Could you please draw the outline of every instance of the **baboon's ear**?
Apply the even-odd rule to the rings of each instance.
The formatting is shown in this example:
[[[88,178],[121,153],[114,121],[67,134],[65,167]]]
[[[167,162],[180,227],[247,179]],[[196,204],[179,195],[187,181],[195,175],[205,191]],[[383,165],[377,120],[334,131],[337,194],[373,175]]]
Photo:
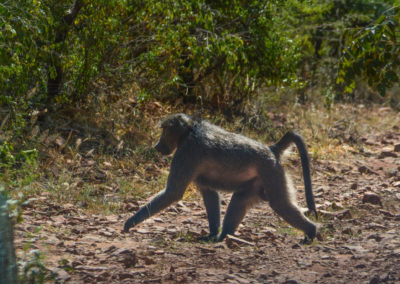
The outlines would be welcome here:
[[[182,126],[186,128],[190,128],[193,124],[193,121],[191,117],[184,114],[181,114],[180,117],[180,126]]]
[[[178,123],[179,123],[179,127],[183,129],[188,129],[190,128],[192,124],[191,125],[191,121],[184,120],[180,119]]]
[[[174,122],[173,119],[174,121],[173,117],[169,116],[165,118],[159,122],[158,127],[161,128],[167,128],[173,126]]]
[[[178,127],[186,129],[191,127],[193,123],[193,121],[191,117],[186,115],[182,113],[178,113],[180,114],[173,114],[168,116],[163,120],[159,123],[159,127],[163,128],[174,127]]]
[[[181,120],[178,121],[179,128],[187,128],[187,125],[185,121]]]

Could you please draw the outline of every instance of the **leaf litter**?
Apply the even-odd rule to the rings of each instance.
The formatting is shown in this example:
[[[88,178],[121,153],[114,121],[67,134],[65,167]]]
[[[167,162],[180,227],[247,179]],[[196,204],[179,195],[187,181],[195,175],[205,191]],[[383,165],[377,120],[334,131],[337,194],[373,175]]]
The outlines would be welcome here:
[[[206,214],[199,196],[176,204],[132,229],[128,234],[120,233],[125,220],[146,201],[127,200],[123,214],[104,215],[92,214],[70,203],[54,205],[45,195],[32,200],[23,211],[24,222],[16,225],[15,236],[18,255],[22,256],[24,248],[28,245],[44,252],[44,262],[47,268],[56,275],[55,282],[60,283],[396,283],[400,282],[400,134],[398,130],[361,138],[368,147],[368,151],[349,153],[346,159],[337,161],[322,159],[312,161],[314,192],[320,216],[320,236],[310,245],[298,245],[303,236],[277,216],[266,203],[259,204],[250,210],[234,236],[228,236],[224,242],[215,244],[196,241],[198,237],[208,232]],[[298,194],[299,202],[303,204],[302,180],[297,173],[292,175],[295,184],[299,185]],[[92,168],[97,162],[91,159],[82,161],[82,167]],[[229,199],[229,195],[223,195],[223,212]],[[103,162],[105,168],[111,168],[111,163]],[[56,142],[61,145],[65,144],[62,140]]]

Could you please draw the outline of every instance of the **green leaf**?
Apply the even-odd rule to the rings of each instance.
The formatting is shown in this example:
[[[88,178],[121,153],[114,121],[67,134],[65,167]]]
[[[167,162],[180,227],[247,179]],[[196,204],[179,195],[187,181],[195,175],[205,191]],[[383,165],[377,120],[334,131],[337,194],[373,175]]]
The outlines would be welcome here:
[[[379,93],[382,97],[385,96],[386,90],[386,86],[382,83],[380,84],[378,84],[377,89]]]
[[[392,82],[399,82],[399,78],[397,74],[392,70],[390,70],[386,72],[384,77]]]

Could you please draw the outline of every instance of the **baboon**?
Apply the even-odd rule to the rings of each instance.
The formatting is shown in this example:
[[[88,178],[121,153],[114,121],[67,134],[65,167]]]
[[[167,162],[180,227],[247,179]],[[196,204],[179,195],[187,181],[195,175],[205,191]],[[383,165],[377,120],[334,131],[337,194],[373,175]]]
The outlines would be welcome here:
[[[123,232],[127,232],[132,227],[177,201],[181,199],[189,183],[193,181],[201,192],[208,217],[210,234],[201,239],[208,241],[222,241],[229,234],[233,234],[248,210],[253,204],[262,200],[268,201],[273,210],[292,226],[301,230],[305,233],[304,243],[314,239],[317,229],[316,225],[306,217],[296,203],[290,180],[279,162],[281,154],[293,142],[297,147],[301,158],[307,205],[309,210],[317,214],[312,191],[308,156],[305,145],[301,136],[293,132],[287,132],[280,141],[270,147],[244,136],[229,132],[204,120],[196,119],[184,114],[174,114],[169,116],[161,122],[162,134],[154,149],[165,155],[169,155],[176,149],[171,165],[166,187],[152,200],[126,221]],[[220,203],[218,190],[229,191],[233,193],[223,221],[222,229],[220,233]]]

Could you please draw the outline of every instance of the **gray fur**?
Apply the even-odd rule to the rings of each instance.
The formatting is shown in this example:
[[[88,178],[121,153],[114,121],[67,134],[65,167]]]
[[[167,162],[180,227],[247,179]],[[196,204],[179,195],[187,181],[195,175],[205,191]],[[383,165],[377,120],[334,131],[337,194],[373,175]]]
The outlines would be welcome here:
[[[126,221],[124,228],[125,232],[145,219],[162,210],[174,202],[180,200],[190,182],[194,181],[202,194],[208,217],[210,229],[210,235],[204,239],[222,241],[227,234],[233,234],[245,215],[248,209],[255,203],[265,200],[269,201],[272,208],[291,225],[303,231],[309,239],[314,239],[316,232],[316,225],[305,216],[292,198],[292,186],[279,162],[279,154],[293,142],[302,147],[301,155],[304,173],[309,175],[308,159],[303,142],[300,136],[291,132],[285,135],[283,140],[270,147],[241,135],[229,132],[204,120],[196,120],[184,114],[174,114],[166,118],[161,124],[163,131],[159,141],[155,148],[163,154],[170,154],[176,149],[172,162],[166,188],[162,191],[151,201],[134,215]],[[221,233],[218,235],[220,220],[219,198],[217,190],[229,191],[233,194],[224,219]],[[309,206],[309,210],[315,210],[314,200],[312,199]],[[310,185],[308,191],[312,194]],[[308,167],[305,171],[304,166]]]

